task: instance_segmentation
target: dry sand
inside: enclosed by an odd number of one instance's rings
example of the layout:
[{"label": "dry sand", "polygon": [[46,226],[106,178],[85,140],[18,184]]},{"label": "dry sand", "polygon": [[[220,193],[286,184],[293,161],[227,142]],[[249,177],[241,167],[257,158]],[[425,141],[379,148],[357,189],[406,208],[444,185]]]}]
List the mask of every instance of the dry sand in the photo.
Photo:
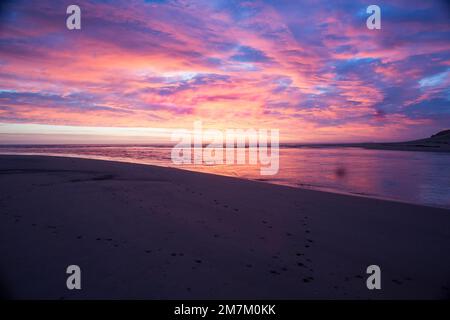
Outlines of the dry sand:
[{"label": "dry sand", "polygon": [[[140,299],[217,298],[246,299],[269,298],[277,299],[354,298],[386,299],[395,298],[450,298],[450,210],[299,189],[225,177],[151,166],[94,160],[37,156],[0,156],[0,281],[2,295],[7,298],[69,299],[114,298]],[[82,272],[82,290],[66,290],[66,267],[72,264],[80,265]],[[365,268],[372,264],[381,266],[382,290],[367,290]]]}]

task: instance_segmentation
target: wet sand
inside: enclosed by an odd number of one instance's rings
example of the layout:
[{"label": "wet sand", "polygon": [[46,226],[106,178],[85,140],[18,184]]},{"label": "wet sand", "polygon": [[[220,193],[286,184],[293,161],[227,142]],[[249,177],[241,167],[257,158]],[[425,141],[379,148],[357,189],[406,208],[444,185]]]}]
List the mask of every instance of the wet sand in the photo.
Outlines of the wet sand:
[{"label": "wet sand", "polygon": [[[450,298],[450,210],[294,188],[213,175],[152,166],[95,160],[38,156],[0,156],[0,292],[3,297],[19,299],[235,299],[363,299]],[[69,291],[66,287],[66,267],[73,264],[79,265],[82,272],[82,289]],[[368,290],[366,286],[366,267],[373,264],[381,266],[381,290]]]}]

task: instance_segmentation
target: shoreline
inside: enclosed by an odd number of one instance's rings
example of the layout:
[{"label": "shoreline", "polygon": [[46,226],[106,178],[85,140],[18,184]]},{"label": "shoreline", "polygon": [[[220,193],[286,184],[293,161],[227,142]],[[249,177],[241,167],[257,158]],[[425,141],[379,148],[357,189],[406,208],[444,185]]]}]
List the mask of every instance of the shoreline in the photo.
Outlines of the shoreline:
[{"label": "shoreline", "polygon": [[[366,198],[414,205],[433,208],[437,208],[450,210],[450,207],[442,205],[440,206],[436,204],[425,204],[417,202],[408,201],[396,198],[385,197],[380,195],[363,193],[342,191],[328,187],[299,185],[278,183],[265,179],[253,179],[229,175],[210,172],[197,171],[190,168],[186,168],[175,166],[173,167],[161,164],[151,163],[130,158],[124,159],[99,156],[72,154],[63,154],[53,153],[55,154],[48,153],[44,154],[40,153],[0,153],[0,157],[5,156],[26,156],[66,158],[93,160],[105,161],[122,163],[143,165],[160,167],[200,173],[216,176],[223,176],[248,181],[260,182],[263,183],[288,187],[296,189],[309,190],[327,193]],[[363,149],[363,147],[357,147]]]},{"label": "shoreline", "polygon": [[340,144],[313,144],[309,145],[295,144],[291,146],[285,144],[284,147],[289,148],[357,148],[369,150],[397,151],[408,152],[427,152],[446,153],[450,153],[450,146],[440,149],[440,147],[428,146],[418,146],[399,143],[344,143]]},{"label": "shoreline", "polygon": [[[422,139],[418,140],[401,142],[360,142],[338,143],[302,143],[292,142],[280,143],[280,149],[285,148],[358,148],[372,150],[401,151],[449,153],[450,151],[450,143],[447,141],[435,141],[428,139]],[[70,147],[87,147],[91,146],[93,147],[112,146],[119,147],[123,146],[150,147],[173,148],[175,145],[167,143],[144,144],[122,143],[109,143],[85,144],[81,143],[77,144],[67,144],[55,143],[53,144],[0,144],[0,150],[3,148],[24,148],[47,147],[51,148]],[[203,147],[205,147],[209,144],[204,144]]]},{"label": "shoreline", "polygon": [[[448,299],[450,295],[450,258],[444,253],[450,251],[450,211],[444,209],[310,190],[179,169],[110,161],[62,157],[1,155],[0,160],[0,211],[0,253],[4,258],[0,266],[0,288],[6,288],[4,296],[18,299],[109,299],[314,299]],[[65,266],[79,263],[83,273],[83,291],[69,291],[65,287]],[[380,265],[382,272],[382,290],[369,291],[366,287],[366,267],[373,264]]]}]

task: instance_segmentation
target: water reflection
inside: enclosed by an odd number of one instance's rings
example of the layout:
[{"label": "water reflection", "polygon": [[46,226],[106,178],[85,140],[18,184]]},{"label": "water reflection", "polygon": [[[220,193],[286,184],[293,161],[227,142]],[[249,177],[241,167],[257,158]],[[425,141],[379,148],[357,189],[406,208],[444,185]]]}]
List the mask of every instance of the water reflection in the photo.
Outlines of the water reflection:
[{"label": "water reflection", "polygon": [[[281,148],[279,156],[279,173],[273,176],[261,176],[259,166],[246,164],[238,165],[181,165],[175,166],[185,169],[257,180],[278,184],[336,192],[372,196],[428,205],[450,208],[450,154],[426,152],[411,152],[384,150],[369,150],[357,148],[320,148],[304,147],[302,148]],[[170,157],[171,148],[165,147],[119,146],[50,146],[46,147],[0,147],[0,153],[15,153],[38,154],[65,155],[159,165],[173,167]]]}]

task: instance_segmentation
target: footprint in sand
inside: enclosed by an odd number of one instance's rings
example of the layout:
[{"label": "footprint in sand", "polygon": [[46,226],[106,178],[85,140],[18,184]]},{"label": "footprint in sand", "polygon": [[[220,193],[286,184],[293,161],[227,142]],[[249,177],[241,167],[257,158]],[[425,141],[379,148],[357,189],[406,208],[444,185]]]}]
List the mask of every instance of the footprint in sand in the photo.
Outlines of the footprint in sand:
[{"label": "footprint in sand", "polygon": [[270,273],[276,275],[280,275],[280,273],[275,270],[270,270]]}]

